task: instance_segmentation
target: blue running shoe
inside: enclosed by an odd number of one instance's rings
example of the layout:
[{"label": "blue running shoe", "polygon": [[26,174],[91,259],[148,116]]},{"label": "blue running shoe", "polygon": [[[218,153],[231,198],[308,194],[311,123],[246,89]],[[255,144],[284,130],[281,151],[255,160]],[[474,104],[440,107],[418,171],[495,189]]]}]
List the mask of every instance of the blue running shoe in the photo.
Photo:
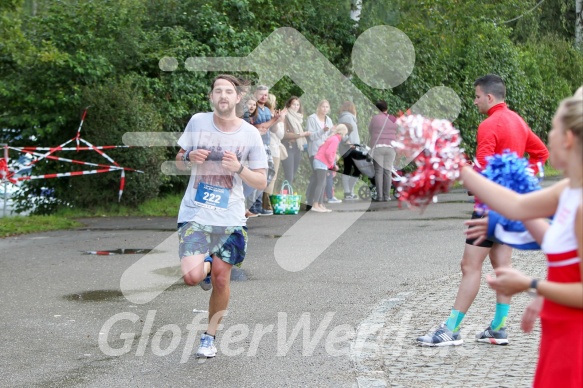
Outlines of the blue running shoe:
[{"label": "blue running shoe", "polygon": [[212,263],[213,261],[212,256],[207,256],[204,260],[204,262],[208,262],[211,263],[211,271],[209,271],[208,275],[199,283],[200,287],[205,291],[208,291],[212,289],[211,275],[212,267]]},{"label": "blue running shoe", "polygon": [[446,325],[442,324],[438,329],[423,336],[417,338],[418,345],[423,346],[437,347],[440,346],[454,346],[461,345],[463,341],[459,332],[459,331],[455,333],[448,329]]},{"label": "blue running shoe", "polygon": [[261,210],[257,213],[259,217],[264,216],[271,216],[273,215],[273,211],[272,210],[264,209],[259,209]]},{"label": "blue running shoe", "polygon": [[476,333],[476,341],[498,345],[505,345],[509,344],[508,337],[506,330],[506,327],[503,327],[498,330],[493,330],[490,325],[488,328],[483,331]]},{"label": "blue running shoe", "polygon": [[217,350],[214,344],[214,337],[204,333],[201,336],[201,340],[200,345],[196,353],[196,357],[202,357],[211,358],[216,356]]}]

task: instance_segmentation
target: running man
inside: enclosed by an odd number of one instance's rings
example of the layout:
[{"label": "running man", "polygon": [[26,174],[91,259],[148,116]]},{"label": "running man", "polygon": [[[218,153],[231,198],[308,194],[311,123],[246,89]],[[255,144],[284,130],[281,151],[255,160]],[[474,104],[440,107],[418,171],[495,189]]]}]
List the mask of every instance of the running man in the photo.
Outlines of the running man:
[{"label": "running man", "polygon": [[[530,164],[536,169],[538,163],[544,164],[550,154],[544,144],[531,130],[523,119],[515,112],[509,109],[505,103],[506,89],[503,79],[496,75],[490,74],[477,79],[474,84],[475,90],[475,104],[479,112],[488,116],[478,127],[476,158],[480,169],[486,168],[486,157],[501,153],[508,149],[521,156],[528,152]],[[449,317],[437,330],[417,338],[419,344],[425,346],[438,346],[459,345],[463,343],[460,333],[461,323],[479,291],[483,262],[488,255],[494,269],[511,266],[512,247],[486,240],[475,246],[473,239],[467,239],[461,263],[462,278],[454,304]],[[495,315],[489,326],[484,330],[476,334],[476,341],[501,345],[509,344],[506,329],[506,322],[510,305],[510,297],[497,292]],[[481,210],[480,200],[476,198],[472,219],[482,218],[485,214]]]},{"label": "running man", "polygon": [[201,335],[201,342],[196,355],[200,357],[215,357],[217,350],[214,344],[216,332],[229,302],[231,269],[233,265],[240,265],[244,260],[247,248],[247,233],[242,182],[261,191],[266,187],[267,158],[260,135],[256,128],[237,116],[236,107],[241,98],[241,80],[229,75],[218,75],[213,82],[209,96],[215,112],[194,114],[178,142],[181,148],[176,157],[176,166],[182,170],[191,170],[189,183],[180,206],[178,218],[179,254],[184,282],[191,286],[199,284],[206,290],[212,289],[209,304],[209,322],[206,332]]}]

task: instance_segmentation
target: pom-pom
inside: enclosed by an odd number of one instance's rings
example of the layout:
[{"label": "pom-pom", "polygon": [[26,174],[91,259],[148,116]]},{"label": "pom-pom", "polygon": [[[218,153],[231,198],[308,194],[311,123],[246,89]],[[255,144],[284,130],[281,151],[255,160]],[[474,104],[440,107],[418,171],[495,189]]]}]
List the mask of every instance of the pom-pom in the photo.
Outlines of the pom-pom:
[{"label": "pom-pom", "polygon": [[500,185],[522,194],[532,192],[540,189],[539,180],[535,177],[534,172],[529,166],[529,162],[524,158],[520,158],[516,153],[506,150],[502,154],[490,156],[486,158],[487,162],[486,168],[482,171],[482,175],[494,182]]},{"label": "pom-pom", "polygon": [[[505,150],[502,154],[494,155],[486,158],[487,164],[486,168],[481,172],[483,176],[496,183],[518,193],[523,194],[539,190],[541,189],[539,179],[534,175],[534,171],[529,166],[528,160],[520,157],[515,153],[509,150]],[[504,217],[500,216],[498,223],[504,226],[510,226],[515,229],[523,227],[521,221],[510,220]],[[485,204],[479,204],[479,210],[484,211],[488,209]]]},{"label": "pom-pom", "polygon": [[459,131],[452,126],[451,122],[444,120],[431,120],[419,115],[401,116],[396,122],[399,127],[397,134],[397,140],[392,143],[398,152],[409,160],[414,160],[417,168],[414,172],[403,177],[398,188],[400,193],[399,200],[404,202],[411,206],[423,208],[436,199],[437,194],[448,192],[455,180],[459,178],[460,170],[466,161],[463,151],[459,146],[461,139]]}]

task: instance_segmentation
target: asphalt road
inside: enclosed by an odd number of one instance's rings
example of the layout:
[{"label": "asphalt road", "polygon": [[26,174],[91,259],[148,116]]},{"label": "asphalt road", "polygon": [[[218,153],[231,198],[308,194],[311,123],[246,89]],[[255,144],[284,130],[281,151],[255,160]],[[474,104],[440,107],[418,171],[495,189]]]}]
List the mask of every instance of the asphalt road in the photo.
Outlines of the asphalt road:
[{"label": "asphalt road", "polygon": [[[43,233],[0,239],[0,334],[2,345],[0,356],[0,386],[39,387],[146,387],[206,386],[211,387],[353,387],[359,385],[356,334],[364,320],[369,320],[380,301],[415,292],[417,302],[424,295],[431,295],[436,281],[459,272],[459,262],[464,243],[463,222],[471,214],[472,206],[463,190],[442,196],[423,213],[399,208],[396,201],[381,204],[347,203],[329,206],[337,211],[329,214],[306,214],[255,218],[248,221],[250,237],[248,255],[232,284],[230,306],[218,336],[219,354],[215,359],[198,360],[193,356],[207,314],[192,311],[207,311],[209,294],[198,287],[188,287],[180,283],[174,218],[105,218],[81,220],[86,226],[77,230]],[[176,283],[147,303],[139,304],[124,297],[122,275],[135,263],[149,256],[160,258],[159,265],[143,276],[143,286],[147,288],[153,273],[152,282]],[[90,255],[83,252],[122,249],[155,249],[149,254]],[[438,323],[439,317],[426,317],[427,324]],[[415,305],[407,305],[408,309],[422,315]],[[412,342],[418,333],[408,333]]]}]

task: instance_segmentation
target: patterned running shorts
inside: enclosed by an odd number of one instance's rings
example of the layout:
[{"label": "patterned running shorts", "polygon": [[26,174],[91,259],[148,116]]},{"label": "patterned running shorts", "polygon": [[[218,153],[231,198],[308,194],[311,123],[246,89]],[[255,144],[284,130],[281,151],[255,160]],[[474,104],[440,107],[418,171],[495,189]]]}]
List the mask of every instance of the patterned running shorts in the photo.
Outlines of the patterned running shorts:
[{"label": "patterned running shorts", "polygon": [[179,248],[179,258],[201,254],[215,255],[220,258],[225,262],[239,267],[242,263],[246,255],[248,237],[247,232],[247,227],[243,226],[232,226],[228,227],[220,226],[207,226],[192,222],[178,224]]}]

